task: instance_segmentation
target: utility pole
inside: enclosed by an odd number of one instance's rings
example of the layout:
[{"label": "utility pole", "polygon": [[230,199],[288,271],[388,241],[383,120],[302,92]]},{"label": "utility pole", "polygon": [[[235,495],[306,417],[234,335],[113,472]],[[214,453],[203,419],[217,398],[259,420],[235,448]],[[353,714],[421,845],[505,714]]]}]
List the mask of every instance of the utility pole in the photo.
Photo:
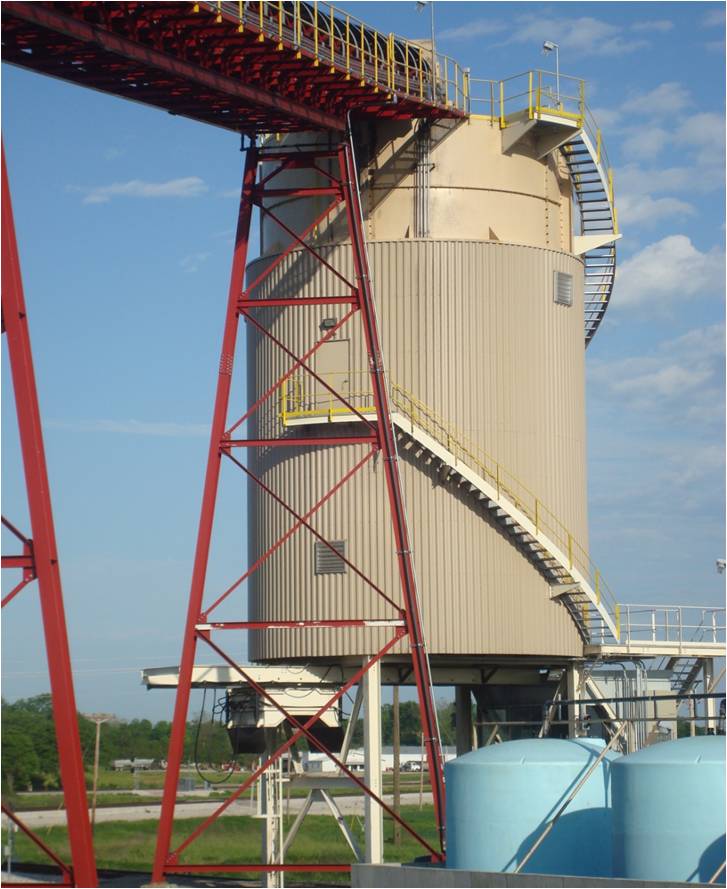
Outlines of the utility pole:
[{"label": "utility pole", "polygon": [[[400,692],[398,684],[393,686],[393,712],[392,716],[393,750],[393,800],[394,810],[399,816],[401,803],[400,782]],[[394,821],[393,835],[394,845],[398,847],[401,845],[401,826],[398,821]]]},{"label": "utility pole", "polygon": [[96,727],[93,776],[91,828],[93,834],[95,827],[95,823],[97,800],[97,794],[99,763],[100,747],[100,728],[102,724],[109,721],[114,718],[113,714],[90,714],[86,717],[95,723]]}]

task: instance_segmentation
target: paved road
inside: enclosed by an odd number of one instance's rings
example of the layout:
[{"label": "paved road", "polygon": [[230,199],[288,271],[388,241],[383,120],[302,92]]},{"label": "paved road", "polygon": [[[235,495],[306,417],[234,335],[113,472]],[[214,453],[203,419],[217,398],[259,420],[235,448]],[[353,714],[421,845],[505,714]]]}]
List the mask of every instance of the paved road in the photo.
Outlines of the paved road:
[{"label": "paved road", "polygon": [[[106,807],[97,809],[96,822],[159,820],[161,804],[151,803],[135,806]],[[62,809],[18,813],[23,821],[31,828],[47,827],[66,824],[65,813]],[[175,813],[177,818],[196,818],[205,817],[213,813],[222,801],[210,801],[179,804]],[[340,796],[334,798],[343,815],[364,815],[364,800],[362,795]],[[256,805],[247,797],[230,804],[222,816],[256,815]],[[417,805],[419,801],[419,793],[408,793],[401,796],[401,805]],[[330,810],[324,803],[314,803],[311,809],[311,814],[329,814]],[[304,805],[304,798],[295,798],[290,800],[290,812],[294,814]],[[424,793],[424,803],[428,805],[432,803],[431,793]],[[391,805],[392,799],[391,795],[385,795],[384,800]]]}]

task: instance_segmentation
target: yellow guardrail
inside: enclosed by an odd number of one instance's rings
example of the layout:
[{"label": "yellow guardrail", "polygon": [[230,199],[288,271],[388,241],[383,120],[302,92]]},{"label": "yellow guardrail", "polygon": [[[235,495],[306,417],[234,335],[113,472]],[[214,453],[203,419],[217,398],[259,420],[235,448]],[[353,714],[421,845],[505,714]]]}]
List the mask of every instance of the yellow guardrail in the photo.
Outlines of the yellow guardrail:
[{"label": "yellow guardrail", "polygon": [[529,120],[541,115],[548,115],[575,122],[579,127],[583,126],[586,118],[585,83],[583,79],[538,69],[534,69],[499,80],[469,78],[468,111],[474,116],[489,119],[503,129],[522,118],[523,112],[527,111]]},{"label": "yellow guardrail", "polygon": [[216,22],[235,21],[240,32],[250,29],[259,35],[259,40],[272,39],[281,51],[285,43],[312,57],[314,66],[326,65],[332,72],[339,71],[345,73],[348,79],[359,81],[361,85],[369,84],[393,97],[395,93],[419,101],[467,112],[469,74],[449,57],[391,33],[381,33],[355,17],[327,3],[315,1],[310,3],[254,0],[246,2],[216,2],[193,3],[195,12],[202,7],[216,13]]},{"label": "yellow guardrail", "polygon": [[[577,569],[588,581],[596,596],[597,605],[607,608],[620,634],[620,608],[612,592],[583,546],[537,495],[485,451],[421,401],[398,385],[391,384],[392,407],[433,438],[456,458],[466,464],[496,489],[499,498],[502,494],[533,523],[537,532],[550,539],[566,557],[568,569]],[[284,425],[292,420],[319,417],[331,420],[336,416],[351,415],[351,410],[323,386],[312,378],[295,375],[285,381],[281,388],[280,417]],[[320,374],[330,387],[340,392],[352,406],[363,413],[375,409],[367,372]]]},{"label": "yellow guardrail", "polygon": [[613,170],[603,142],[602,132],[586,102],[586,87],[583,79],[538,69],[534,69],[500,80],[469,78],[468,83],[467,110],[472,117],[488,120],[502,130],[523,119],[525,112],[530,120],[544,116],[559,118],[574,124],[586,134],[593,148],[593,159],[603,172],[605,177],[604,185],[612,211],[614,233],[618,233],[618,225],[613,182]]}]

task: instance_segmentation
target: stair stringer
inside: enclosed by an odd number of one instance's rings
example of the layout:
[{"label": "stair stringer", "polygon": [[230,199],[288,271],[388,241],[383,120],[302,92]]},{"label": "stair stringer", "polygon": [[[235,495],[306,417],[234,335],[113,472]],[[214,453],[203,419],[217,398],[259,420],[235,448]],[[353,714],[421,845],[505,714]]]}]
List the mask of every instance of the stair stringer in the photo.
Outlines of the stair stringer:
[{"label": "stair stringer", "polygon": [[[448,466],[466,481],[505,511],[511,519],[538,543],[566,573],[570,583],[578,587],[578,592],[586,597],[591,607],[596,611],[614,639],[618,640],[619,636],[615,623],[586,578],[575,566],[571,566],[567,557],[524,513],[501,492],[479,475],[403,414],[396,411],[392,413],[392,422],[444,464]],[[551,593],[552,598],[558,597]]]}]

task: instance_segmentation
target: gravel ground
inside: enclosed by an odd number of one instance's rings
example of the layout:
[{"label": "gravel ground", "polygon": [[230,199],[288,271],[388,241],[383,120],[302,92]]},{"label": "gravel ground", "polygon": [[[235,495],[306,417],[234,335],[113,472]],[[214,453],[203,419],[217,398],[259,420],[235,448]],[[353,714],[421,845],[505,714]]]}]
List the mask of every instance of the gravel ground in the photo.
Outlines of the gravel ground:
[{"label": "gravel ground", "polygon": [[[96,822],[155,820],[159,819],[161,804],[151,803],[143,805],[98,808],[96,814]],[[21,818],[31,829],[65,824],[65,812],[62,810],[24,811]],[[176,818],[193,818],[209,816],[221,804],[222,800],[209,801],[178,804],[175,812]],[[364,815],[364,800],[362,795],[336,797],[335,800],[343,815]],[[246,797],[233,802],[221,816],[256,815],[256,804]],[[417,805],[419,800],[419,793],[401,794],[401,805]],[[294,814],[304,805],[304,798],[290,799],[289,811]],[[314,803],[311,809],[312,814],[328,814],[330,810],[324,803]],[[431,804],[432,800],[431,793],[424,793],[424,804]],[[384,795],[384,800],[388,803],[392,802],[392,795]]]}]

